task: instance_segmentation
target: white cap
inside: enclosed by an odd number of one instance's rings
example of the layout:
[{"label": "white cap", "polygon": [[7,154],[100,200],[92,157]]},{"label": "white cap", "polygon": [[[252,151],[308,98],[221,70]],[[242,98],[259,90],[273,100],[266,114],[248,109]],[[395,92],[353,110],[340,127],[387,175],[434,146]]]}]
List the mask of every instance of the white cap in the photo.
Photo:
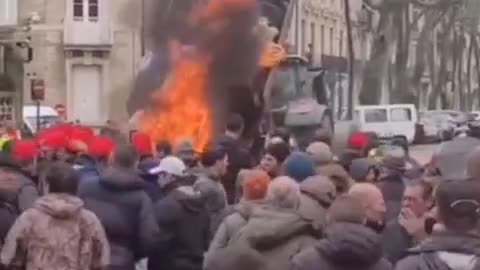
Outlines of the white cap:
[{"label": "white cap", "polygon": [[182,160],[174,156],[168,156],[164,158],[163,158],[158,166],[153,168],[149,171],[152,174],[158,174],[163,172],[166,173],[177,176],[184,176],[186,168],[186,166]]}]

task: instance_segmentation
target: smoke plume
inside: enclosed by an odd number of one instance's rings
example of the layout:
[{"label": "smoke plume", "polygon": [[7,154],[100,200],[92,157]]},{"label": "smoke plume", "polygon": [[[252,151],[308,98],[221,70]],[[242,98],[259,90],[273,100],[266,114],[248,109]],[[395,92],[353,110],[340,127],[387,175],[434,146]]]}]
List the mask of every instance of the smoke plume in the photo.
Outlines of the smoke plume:
[{"label": "smoke plume", "polygon": [[186,45],[191,45],[210,54],[211,58],[208,82],[208,95],[215,119],[215,123],[218,129],[222,128],[226,116],[231,112],[236,112],[242,114],[248,123],[250,118],[255,118],[252,88],[252,83],[256,74],[261,45],[253,30],[258,21],[259,15],[258,6],[255,4],[246,8],[223,10],[218,17],[197,18],[198,23],[192,24],[192,15],[196,10],[204,8],[212,1],[220,2],[225,1],[250,2],[255,0],[158,0],[152,11],[151,19],[148,23],[148,38],[150,46],[153,50],[150,63],[138,74],[135,84],[135,88],[127,105],[129,113],[144,109],[162,109],[151,107],[159,105],[153,105],[148,102],[152,92],[160,88],[171,67],[168,46],[169,41],[177,40]]}]

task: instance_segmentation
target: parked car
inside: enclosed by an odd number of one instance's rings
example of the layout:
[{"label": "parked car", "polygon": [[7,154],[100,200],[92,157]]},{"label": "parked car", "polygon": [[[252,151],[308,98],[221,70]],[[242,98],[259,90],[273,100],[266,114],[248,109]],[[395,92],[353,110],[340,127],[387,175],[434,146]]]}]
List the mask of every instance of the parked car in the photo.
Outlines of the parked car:
[{"label": "parked car", "polygon": [[419,120],[416,125],[415,138],[415,143],[430,143],[451,140],[455,134],[456,124],[453,117],[448,113],[441,111],[428,111],[419,113]]},{"label": "parked car", "polygon": [[418,120],[417,110],[413,104],[393,104],[389,105],[359,106],[355,107],[354,116],[354,121],[360,131],[365,132],[374,132],[380,139],[387,138],[401,138],[410,143],[414,142],[415,130],[415,125]]},{"label": "parked car", "polygon": [[[28,137],[32,136],[37,133],[38,129],[48,128],[57,124],[61,120],[57,112],[54,108],[47,106],[41,106],[38,108],[34,105],[25,105],[23,108],[23,120],[22,135]],[[37,116],[39,121],[40,127],[37,126]]]},{"label": "parked car", "polygon": [[475,119],[473,117],[470,113],[459,111],[450,110],[446,110],[444,111],[437,111],[440,113],[445,113],[451,116],[451,123],[453,124],[454,128],[454,134],[465,132],[468,128],[468,123]]},{"label": "parked car", "polygon": [[473,121],[477,121],[480,120],[480,111],[473,111],[469,113],[469,114]]}]

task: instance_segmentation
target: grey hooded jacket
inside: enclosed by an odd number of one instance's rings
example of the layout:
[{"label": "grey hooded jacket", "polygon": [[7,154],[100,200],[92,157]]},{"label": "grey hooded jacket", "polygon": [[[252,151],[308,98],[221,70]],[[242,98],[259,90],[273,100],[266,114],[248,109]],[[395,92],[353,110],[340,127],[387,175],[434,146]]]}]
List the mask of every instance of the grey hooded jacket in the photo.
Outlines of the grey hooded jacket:
[{"label": "grey hooded jacket", "polygon": [[444,232],[440,233],[436,233],[417,247],[409,250],[409,256],[400,261],[396,266],[395,270],[476,270],[480,269],[480,236],[475,234],[461,234],[449,232]]},{"label": "grey hooded jacket", "polygon": [[293,270],[299,270],[391,270],[392,266],[387,260],[382,257],[382,249],[379,235],[365,226],[360,224],[346,223],[335,223],[326,227],[324,236],[325,238],[319,241],[312,247],[300,253],[293,258]]},{"label": "grey hooded jacket", "polygon": [[226,248],[219,249],[211,255],[205,265],[204,269],[209,270],[213,270],[212,265],[218,264],[219,261],[225,260],[224,255],[224,250],[230,250],[232,254],[236,254],[239,250],[248,249],[250,254],[255,257],[259,257],[265,266],[262,270],[292,270],[291,258],[303,250],[311,246],[317,241],[316,234],[311,223],[303,218],[293,210],[279,209],[268,205],[266,206],[253,208],[252,212],[248,221],[242,228],[229,242]]}]

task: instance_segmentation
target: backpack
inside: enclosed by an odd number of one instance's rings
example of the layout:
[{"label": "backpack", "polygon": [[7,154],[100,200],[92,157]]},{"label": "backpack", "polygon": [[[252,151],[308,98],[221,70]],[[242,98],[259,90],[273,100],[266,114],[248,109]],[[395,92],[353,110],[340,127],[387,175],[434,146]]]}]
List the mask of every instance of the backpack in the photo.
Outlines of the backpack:
[{"label": "backpack", "polygon": [[2,243],[11,227],[14,223],[17,218],[21,213],[19,206],[18,197],[19,195],[26,186],[33,185],[30,183],[24,183],[18,190],[15,195],[12,201],[0,195],[0,243]]}]

